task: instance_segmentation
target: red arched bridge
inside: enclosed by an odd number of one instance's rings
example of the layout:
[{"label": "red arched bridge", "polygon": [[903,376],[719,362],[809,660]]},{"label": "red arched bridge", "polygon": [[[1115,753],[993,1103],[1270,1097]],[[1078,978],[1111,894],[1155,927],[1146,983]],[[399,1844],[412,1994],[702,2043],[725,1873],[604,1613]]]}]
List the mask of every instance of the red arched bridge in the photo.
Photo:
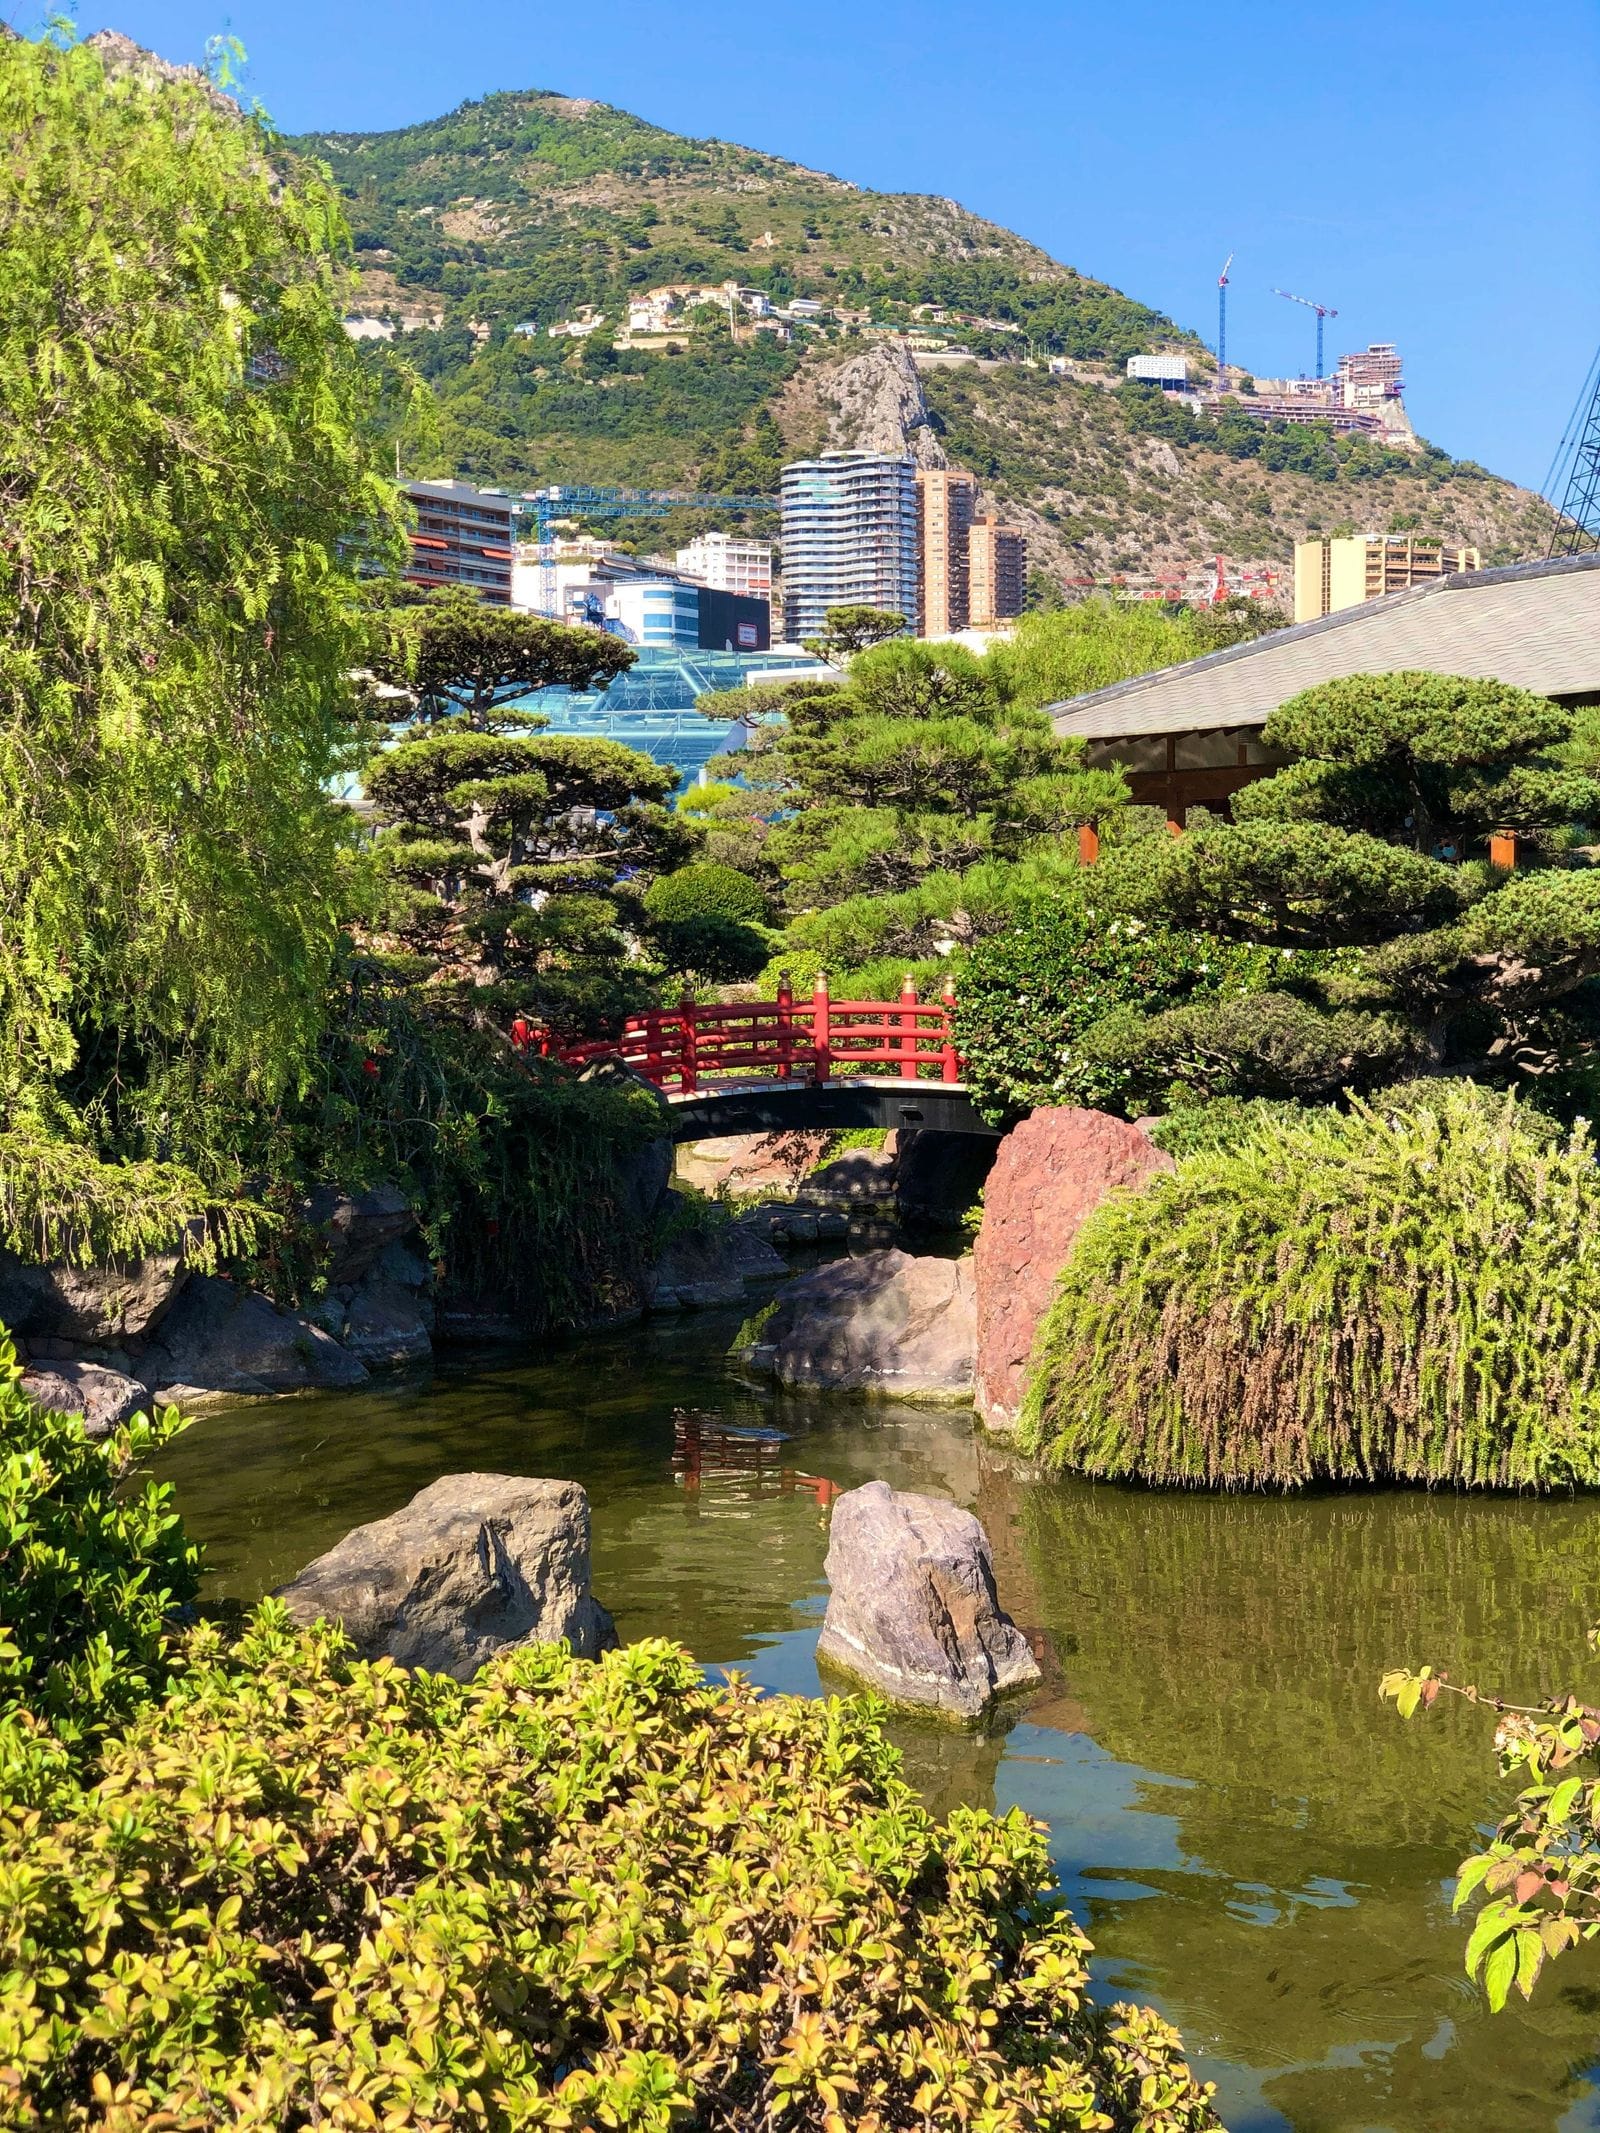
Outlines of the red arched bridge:
[{"label": "red arched bridge", "polygon": [[820,978],[809,996],[796,997],[785,981],[774,1000],[704,1004],[685,999],[676,1007],[630,1017],[617,1037],[571,1043],[529,1031],[529,1041],[544,1055],[581,1067],[617,1059],[659,1090],[669,1107],[674,1140],[824,1126],[922,1127],[992,1136],[998,1131],[979,1116],[967,1090],[953,1032],[954,984],[932,1001],[922,1000],[909,977],[896,1000],[837,1000]]}]

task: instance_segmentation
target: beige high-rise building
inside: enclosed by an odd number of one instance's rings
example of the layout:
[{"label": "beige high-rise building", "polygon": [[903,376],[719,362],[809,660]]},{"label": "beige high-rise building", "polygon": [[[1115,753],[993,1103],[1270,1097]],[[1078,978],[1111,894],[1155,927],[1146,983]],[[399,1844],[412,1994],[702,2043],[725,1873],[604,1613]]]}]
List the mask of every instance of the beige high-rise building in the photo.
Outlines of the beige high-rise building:
[{"label": "beige high-rise building", "polygon": [[924,638],[945,638],[966,627],[969,619],[969,532],[976,508],[977,488],[975,477],[959,470],[916,468],[919,581],[917,635]]},{"label": "beige high-rise building", "polygon": [[1294,621],[1308,621],[1459,572],[1480,569],[1480,550],[1468,545],[1447,545],[1437,538],[1409,534],[1312,539],[1295,543]]},{"label": "beige high-rise building", "polygon": [[973,628],[990,627],[1023,613],[1027,574],[1027,540],[1019,529],[1002,524],[992,513],[974,520],[969,534],[969,622]]}]

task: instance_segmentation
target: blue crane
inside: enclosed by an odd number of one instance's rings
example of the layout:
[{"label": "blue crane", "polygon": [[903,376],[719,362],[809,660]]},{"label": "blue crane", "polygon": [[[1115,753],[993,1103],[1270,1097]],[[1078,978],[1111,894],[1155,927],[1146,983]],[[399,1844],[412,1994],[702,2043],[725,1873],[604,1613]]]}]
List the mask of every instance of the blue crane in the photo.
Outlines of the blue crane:
[{"label": "blue crane", "polygon": [[1316,301],[1276,288],[1272,293],[1313,310],[1316,315],[1316,379],[1321,380],[1324,375],[1324,321],[1338,316],[1337,310]]},{"label": "blue crane", "polygon": [[779,500],[771,495],[651,492],[627,489],[558,484],[525,494],[515,515],[525,525],[531,521],[539,549],[539,610],[553,616],[556,607],[553,526],[559,518],[618,519],[636,517],[660,517],[681,508],[729,511],[774,510]]}]

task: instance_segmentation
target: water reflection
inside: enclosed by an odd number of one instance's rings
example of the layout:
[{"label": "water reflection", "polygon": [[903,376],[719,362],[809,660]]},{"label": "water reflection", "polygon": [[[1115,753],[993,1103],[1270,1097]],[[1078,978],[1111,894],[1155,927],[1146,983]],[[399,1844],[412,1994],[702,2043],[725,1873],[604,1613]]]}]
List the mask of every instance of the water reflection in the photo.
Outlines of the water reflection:
[{"label": "water reflection", "polygon": [[970,1505],[991,1533],[1003,1597],[1040,1652],[1046,1678],[1037,1698],[985,1733],[899,1720],[893,1732],[930,1804],[1016,1805],[1047,1820],[1065,1887],[1097,1941],[1099,1988],[1153,1999],[1182,2024],[1192,2054],[1216,2080],[1233,2131],[1569,2133],[1600,2125],[1591,2069],[1600,2007],[1600,1950],[1565,1959],[1528,2007],[1488,2019],[1461,1968],[1462,1931],[1448,1914],[1449,1880],[1468,1834],[1498,1800],[1482,1719],[1454,1705],[1406,1727],[1374,1695],[1385,1666],[1431,1656],[1470,1676],[1534,1693],[1571,1683],[1600,1693],[1582,1632],[1597,1613],[1597,1506],[1382,1494],[1279,1502],[1145,1494],[1032,1480],[958,1419],[935,1411],[800,1399],[744,1385],[720,1361],[734,1321],[708,1317],[601,1338],[535,1361],[495,1355],[408,1388],[243,1408],[209,1418],[161,1457],[191,1527],[209,1545],[213,1591],[249,1598],[281,1581],[359,1520],[387,1514],[443,1471],[483,1468],[581,1479],[595,1508],[595,1588],[626,1636],[675,1635],[710,1664],[741,1667],[772,1688],[814,1695],[830,1495],[876,1475]]}]

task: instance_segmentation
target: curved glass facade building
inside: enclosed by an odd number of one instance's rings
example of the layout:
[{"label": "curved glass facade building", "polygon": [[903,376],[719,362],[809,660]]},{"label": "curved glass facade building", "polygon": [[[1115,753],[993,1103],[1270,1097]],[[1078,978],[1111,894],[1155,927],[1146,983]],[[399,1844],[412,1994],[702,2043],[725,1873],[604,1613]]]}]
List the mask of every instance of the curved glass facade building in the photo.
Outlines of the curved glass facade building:
[{"label": "curved glass facade building", "polygon": [[834,452],[784,466],[781,479],[781,508],[785,635],[792,643],[823,633],[829,607],[861,604],[904,614],[910,628],[916,625],[919,586],[917,497],[914,462],[908,457],[868,452]]}]

